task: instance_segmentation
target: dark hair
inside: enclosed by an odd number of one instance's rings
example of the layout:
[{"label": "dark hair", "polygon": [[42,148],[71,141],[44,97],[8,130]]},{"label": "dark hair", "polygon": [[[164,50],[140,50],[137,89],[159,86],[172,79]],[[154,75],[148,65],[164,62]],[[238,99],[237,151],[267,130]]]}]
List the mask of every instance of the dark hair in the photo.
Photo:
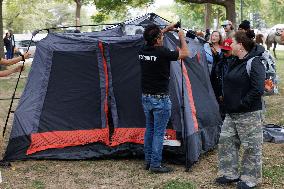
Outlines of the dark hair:
[{"label": "dark hair", "polygon": [[248,30],[250,30],[250,22],[247,20],[243,20],[239,26],[239,29],[243,29],[247,31]]},{"label": "dark hair", "polygon": [[255,35],[254,30],[249,30],[251,29],[247,30],[246,29],[246,33],[249,38],[254,39],[255,37]]},{"label": "dark hair", "polygon": [[254,30],[247,30],[249,31],[244,32],[246,31],[238,31],[236,32],[234,37],[237,43],[242,43],[243,46],[246,51],[249,52],[252,50],[255,45],[255,43],[252,36],[255,36],[254,32],[252,31]]},{"label": "dark hair", "polygon": [[149,46],[153,46],[156,42],[161,33],[161,29],[159,28],[160,27],[154,24],[150,24],[152,25],[148,25],[145,29],[143,34],[144,40],[145,40],[147,45]]}]

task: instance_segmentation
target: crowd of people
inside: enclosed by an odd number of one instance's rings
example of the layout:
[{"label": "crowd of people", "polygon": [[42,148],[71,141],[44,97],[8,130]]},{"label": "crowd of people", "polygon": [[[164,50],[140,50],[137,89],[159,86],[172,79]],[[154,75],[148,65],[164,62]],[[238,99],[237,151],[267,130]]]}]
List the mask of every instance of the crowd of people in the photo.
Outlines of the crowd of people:
[{"label": "crowd of people", "polygon": [[[237,183],[237,188],[241,189],[254,188],[261,183],[262,175],[262,111],[263,107],[262,96],[264,93],[265,69],[261,58],[264,48],[254,42],[255,34],[251,29],[249,21],[245,20],[241,23],[236,32],[231,21],[226,20],[222,25],[226,34],[223,37],[219,31],[213,31],[211,34],[208,29],[204,38],[210,42],[203,45],[205,49],[212,86],[217,100],[220,106],[220,112],[223,122],[218,147],[218,176],[215,181],[221,185],[226,184]],[[168,86],[170,77],[170,62],[187,57],[189,53],[182,30],[179,30],[179,38],[181,42],[181,48],[175,51],[171,51],[167,48],[163,46],[163,35],[166,31],[176,30],[173,24],[162,30],[157,25],[151,25],[146,28],[144,32],[145,45],[139,54],[142,71],[142,102],[146,118],[146,126],[144,150],[145,152],[145,169],[155,173],[163,173],[172,171],[172,169],[161,165],[163,142],[163,138],[170,115],[171,109],[171,104],[168,92]],[[244,151],[241,161],[239,152],[242,145]],[[188,32],[186,36],[191,38],[195,38],[195,34]],[[251,62],[250,74],[247,70],[247,62]],[[147,56],[155,58],[142,58]]]}]

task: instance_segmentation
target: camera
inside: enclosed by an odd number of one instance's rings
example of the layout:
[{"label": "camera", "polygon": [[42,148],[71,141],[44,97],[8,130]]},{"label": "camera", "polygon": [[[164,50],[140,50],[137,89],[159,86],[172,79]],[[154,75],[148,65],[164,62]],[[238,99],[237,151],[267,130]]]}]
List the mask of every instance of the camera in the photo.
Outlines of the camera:
[{"label": "camera", "polygon": [[179,20],[174,26],[174,28],[180,28],[181,26],[181,22]]}]

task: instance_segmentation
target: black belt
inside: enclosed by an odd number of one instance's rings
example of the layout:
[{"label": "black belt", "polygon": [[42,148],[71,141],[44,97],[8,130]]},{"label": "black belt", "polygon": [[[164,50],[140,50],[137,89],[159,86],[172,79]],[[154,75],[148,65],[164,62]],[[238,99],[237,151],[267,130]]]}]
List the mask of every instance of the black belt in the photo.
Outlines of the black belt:
[{"label": "black belt", "polygon": [[149,97],[160,98],[165,98],[169,97],[169,94],[165,93],[153,94],[147,94],[143,93],[143,96]]}]

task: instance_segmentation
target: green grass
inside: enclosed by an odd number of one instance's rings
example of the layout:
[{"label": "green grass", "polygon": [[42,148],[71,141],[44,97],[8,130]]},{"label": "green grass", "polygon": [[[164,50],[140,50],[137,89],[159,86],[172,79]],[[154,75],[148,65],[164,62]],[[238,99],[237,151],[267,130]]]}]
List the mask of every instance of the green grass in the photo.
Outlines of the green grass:
[{"label": "green grass", "polygon": [[272,182],[274,184],[281,184],[281,180],[282,182],[284,179],[284,166],[283,164],[281,165],[275,165],[271,167],[264,167],[263,170],[263,176],[269,178]]},{"label": "green grass", "polygon": [[[0,81],[1,90],[0,94],[0,98],[8,98],[12,96],[12,92],[13,93],[16,86],[17,81],[19,74],[20,73],[15,73],[5,78],[1,78]],[[29,66],[25,66],[25,70],[21,73],[21,77],[18,84],[16,93],[16,97],[19,97],[23,90],[26,84],[27,77],[31,67],[28,65]]]},{"label": "green grass", "polygon": [[35,189],[44,189],[45,188],[45,184],[41,181],[37,180],[34,180],[32,183],[32,188]]},{"label": "green grass", "polygon": [[195,184],[192,182],[188,181],[172,180],[170,181],[169,181],[164,185],[163,189],[195,189],[197,188]]},{"label": "green grass", "polygon": [[[277,51],[277,57],[278,57],[276,65],[277,73],[280,79],[280,81],[278,85],[279,89],[279,94],[277,95],[269,96],[265,97],[266,103],[267,104],[266,121],[268,123],[273,123],[282,126],[284,126],[284,51]],[[270,161],[265,163],[263,167],[263,177],[266,178],[274,185],[280,186],[283,185],[284,175],[284,169],[283,158],[282,160],[280,156],[279,158],[281,159],[274,160],[278,162],[277,164],[273,163],[273,160]]]},{"label": "green grass", "polygon": [[266,116],[266,123],[271,123],[279,125],[284,125],[284,113],[283,115],[284,109],[284,51],[277,51],[277,56],[278,58],[276,64],[277,75],[279,76],[279,81],[278,85],[279,93],[278,95],[268,96],[265,97],[266,105],[267,103]]}]

